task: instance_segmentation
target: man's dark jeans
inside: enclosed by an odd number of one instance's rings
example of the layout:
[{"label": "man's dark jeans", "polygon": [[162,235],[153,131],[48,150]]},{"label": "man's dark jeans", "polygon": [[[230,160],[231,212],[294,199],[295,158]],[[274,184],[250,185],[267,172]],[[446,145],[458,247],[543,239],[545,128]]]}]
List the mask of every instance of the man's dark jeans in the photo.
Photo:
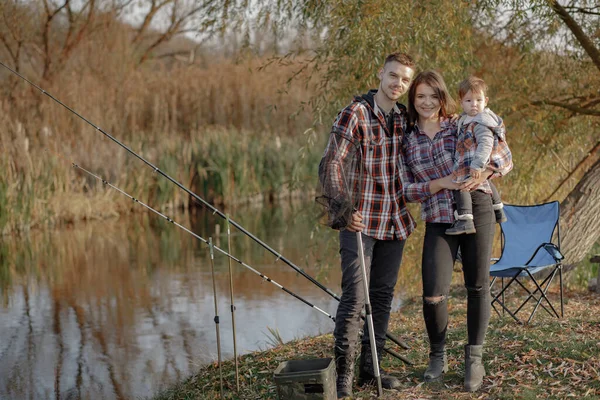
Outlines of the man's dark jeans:
[{"label": "man's dark jeans", "polygon": [[[378,240],[363,234],[362,237],[367,275],[369,279],[369,293],[372,310],[375,337],[378,348],[384,345],[387,331],[394,291],[402,258],[405,240]],[[334,333],[335,343],[339,349],[352,351],[356,348],[356,344],[361,323],[360,315],[365,303],[362,271],[358,254],[357,237],[355,232],[341,231],[339,235],[342,273],[342,291],[341,300],[337,309]],[[363,343],[368,345],[369,341],[367,326],[365,320],[364,327]]]}]

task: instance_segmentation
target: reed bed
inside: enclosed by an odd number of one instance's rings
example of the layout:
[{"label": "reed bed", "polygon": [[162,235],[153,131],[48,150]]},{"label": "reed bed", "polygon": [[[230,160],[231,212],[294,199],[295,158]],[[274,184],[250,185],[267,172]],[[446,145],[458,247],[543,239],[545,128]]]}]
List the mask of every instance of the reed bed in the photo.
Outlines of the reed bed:
[{"label": "reed bed", "polygon": [[[32,148],[17,138],[11,141],[2,134],[2,146],[6,155],[0,161],[3,173],[0,179],[0,225],[4,233],[27,230],[37,225],[71,222],[82,219],[96,219],[119,215],[141,209],[126,197],[105,186],[98,180],[70,165],[74,163],[96,174],[151,206],[163,210],[190,206],[192,201],[188,195],[164,178],[92,129],[87,135],[96,135],[84,146],[72,147],[70,142],[65,141]],[[127,144],[150,162],[212,204],[232,206],[253,201],[272,200],[283,197],[290,197],[304,190],[315,174],[318,163],[318,152],[299,153],[304,137],[282,137],[219,127],[213,127],[194,132],[189,139],[180,134],[155,138],[151,146],[143,137],[135,137]]]},{"label": "reed bed", "polygon": [[[116,56],[107,56],[99,70],[92,62],[83,65],[74,61],[70,68],[50,82],[39,83],[42,88],[124,143],[184,185],[212,203],[231,205],[291,195],[308,177],[315,176],[317,149],[306,149],[307,137],[302,133],[312,126],[312,115],[302,104],[309,98],[310,87],[305,82],[285,83],[293,66],[260,68],[266,59],[231,60],[199,58],[195,64],[156,62],[137,68],[126,60],[118,64]],[[140,199],[160,208],[190,206],[189,196],[164,179],[158,177],[151,170],[80,119],[33,88],[2,71],[0,79],[10,83],[0,90],[1,122],[0,145],[4,154],[0,166],[0,231],[5,233],[26,230],[36,225],[106,217],[127,212],[132,208],[130,203],[109,193],[90,177],[72,170],[69,163],[74,162],[104,178]],[[22,73],[35,82],[35,72],[26,70]],[[100,56],[85,52],[77,57],[89,56],[91,61]]]}]

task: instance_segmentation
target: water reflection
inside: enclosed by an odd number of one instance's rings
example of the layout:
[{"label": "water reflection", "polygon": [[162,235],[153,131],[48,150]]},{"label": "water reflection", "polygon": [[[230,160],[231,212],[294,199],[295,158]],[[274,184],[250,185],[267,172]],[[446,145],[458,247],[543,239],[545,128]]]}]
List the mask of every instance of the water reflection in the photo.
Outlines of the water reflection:
[{"label": "water reflection", "polygon": [[[127,399],[152,395],[162,388],[190,375],[202,365],[217,358],[213,294],[207,246],[172,225],[152,215],[139,215],[132,218],[83,224],[74,227],[36,233],[25,239],[4,238],[0,248],[0,399]],[[267,328],[277,329],[284,340],[331,331],[334,323],[329,319],[238,264],[233,263],[238,352],[242,353],[267,348],[273,340]],[[235,215],[237,221],[335,292],[339,294],[336,243],[328,229],[314,230],[314,220],[302,207],[288,209],[246,210]],[[337,302],[248,238],[234,231],[232,253],[261,272],[329,313],[334,314]],[[215,269],[223,357],[233,357],[228,266],[227,257],[216,254]],[[203,237],[213,236],[217,246],[227,249],[224,223],[211,215],[201,214],[196,216],[182,215],[175,219]],[[410,272],[415,261],[406,256],[399,287],[413,286],[416,274]]]}]

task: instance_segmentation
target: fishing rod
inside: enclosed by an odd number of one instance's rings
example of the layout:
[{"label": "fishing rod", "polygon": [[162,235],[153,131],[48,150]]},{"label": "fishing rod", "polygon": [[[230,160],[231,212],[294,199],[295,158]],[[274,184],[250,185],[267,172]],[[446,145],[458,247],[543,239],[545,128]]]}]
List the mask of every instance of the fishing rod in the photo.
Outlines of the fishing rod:
[{"label": "fishing rod", "polygon": [[[167,179],[189,195],[198,202],[203,205],[222,218],[226,220],[228,219],[226,215],[211,204],[187,188],[153,164],[134,151],[129,147],[77,112],[31,81],[21,74],[0,61],[0,65],[5,68],[54,101],[75,115],[111,140],[148,166],[155,172]],[[298,273],[339,302],[341,299],[338,295],[326,287],[271,247],[233,220],[229,218],[230,224],[260,245],[276,257],[275,263],[280,260],[293,269]],[[409,348],[406,344],[387,332],[386,336],[396,344],[405,349]]]},{"label": "fishing rod", "polygon": [[211,248],[243,266],[259,276],[266,281],[271,283],[302,302],[323,314],[334,321],[336,320],[332,315],[301,297],[252,267],[248,264],[215,245],[209,240],[205,239],[166,215],[153,208],[97,175],[73,162],[70,163],[75,168],[80,170],[100,181],[105,185],[117,191],[127,197],[135,203],[140,205],[183,230],[210,247]]},{"label": "fishing rod", "polygon": [[[239,369],[237,351],[236,329],[235,316],[234,294],[233,279],[231,258],[228,258],[229,283],[230,285],[230,306],[232,321],[233,346],[234,356],[235,371],[236,383],[236,388],[239,393]],[[228,251],[231,255],[232,252],[231,247],[231,232],[230,228],[229,217],[228,216],[226,222],[228,245]]]},{"label": "fishing rod", "polygon": [[[135,203],[140,205],[188,233],[208,246],[212,250],[216,251],[228,257],[230,261],[234,261],[258,275],[266,281],[271,283],[292,296],[314,309],[318,311],[335,322],[335,317],[278,283],[228,252],[214,245],[211,240],[207,240],[169,217],[131,195],[97,175],[73,162],[69,162],[73,167],[86,173],[103,183],[103,185],[107,186],[117,191],[127,197]],[[383,348],[387,353],[399,359],[408,365],[412,365],[411,361],[405,357],[388,348]],[[54,154],[66,160],[65,158],[56,153]]]},{"label": "fishing rod", "polygon": [[221,399],[224,399],[223,392],[223,378],[222,367],[221,348],[220,333],[219,324],[220,322],[218,310],[218,304],[216,284],[215,274],[214,255],[214,246],[211,238],[209,238],[210,261],[212,281],[214,302],[215,315],[214,320],[216,329],[217,349],[218,361],[218,365],[220,380],[220,391]]}]

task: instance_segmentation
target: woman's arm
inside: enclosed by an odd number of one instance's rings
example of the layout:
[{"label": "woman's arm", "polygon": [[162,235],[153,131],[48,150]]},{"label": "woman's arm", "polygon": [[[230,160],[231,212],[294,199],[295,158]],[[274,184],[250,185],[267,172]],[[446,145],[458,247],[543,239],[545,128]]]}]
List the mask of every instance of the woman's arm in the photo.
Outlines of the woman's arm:
[{"label": "woman's arm", "polygon": [[429,189],[432,195],[444,189],[455,190],[461,189],[462,185],[454,182],[453,181],[454,175],[448,175],[448,176],[441,178],[429,181]]},{"label": "woman's arm", "polygon": [[434,193],[430,192],[429,182],[416,182],[411,169],[406,160],[404,152],[399,155],[400,163],[401,181],[403,189],[403,194],[407,202],[423,202]]},{"label": "woman's arm", "polygon": [[456,190],[461,188],[460,184],[453,182],[453,175],[449,175],[445,177],[423,182],[415,182],[414,176],[410,168],[402,155],[402,172],[401,176],[403,188],[403,193],[407,202],[422,202],[443,189]]}]

